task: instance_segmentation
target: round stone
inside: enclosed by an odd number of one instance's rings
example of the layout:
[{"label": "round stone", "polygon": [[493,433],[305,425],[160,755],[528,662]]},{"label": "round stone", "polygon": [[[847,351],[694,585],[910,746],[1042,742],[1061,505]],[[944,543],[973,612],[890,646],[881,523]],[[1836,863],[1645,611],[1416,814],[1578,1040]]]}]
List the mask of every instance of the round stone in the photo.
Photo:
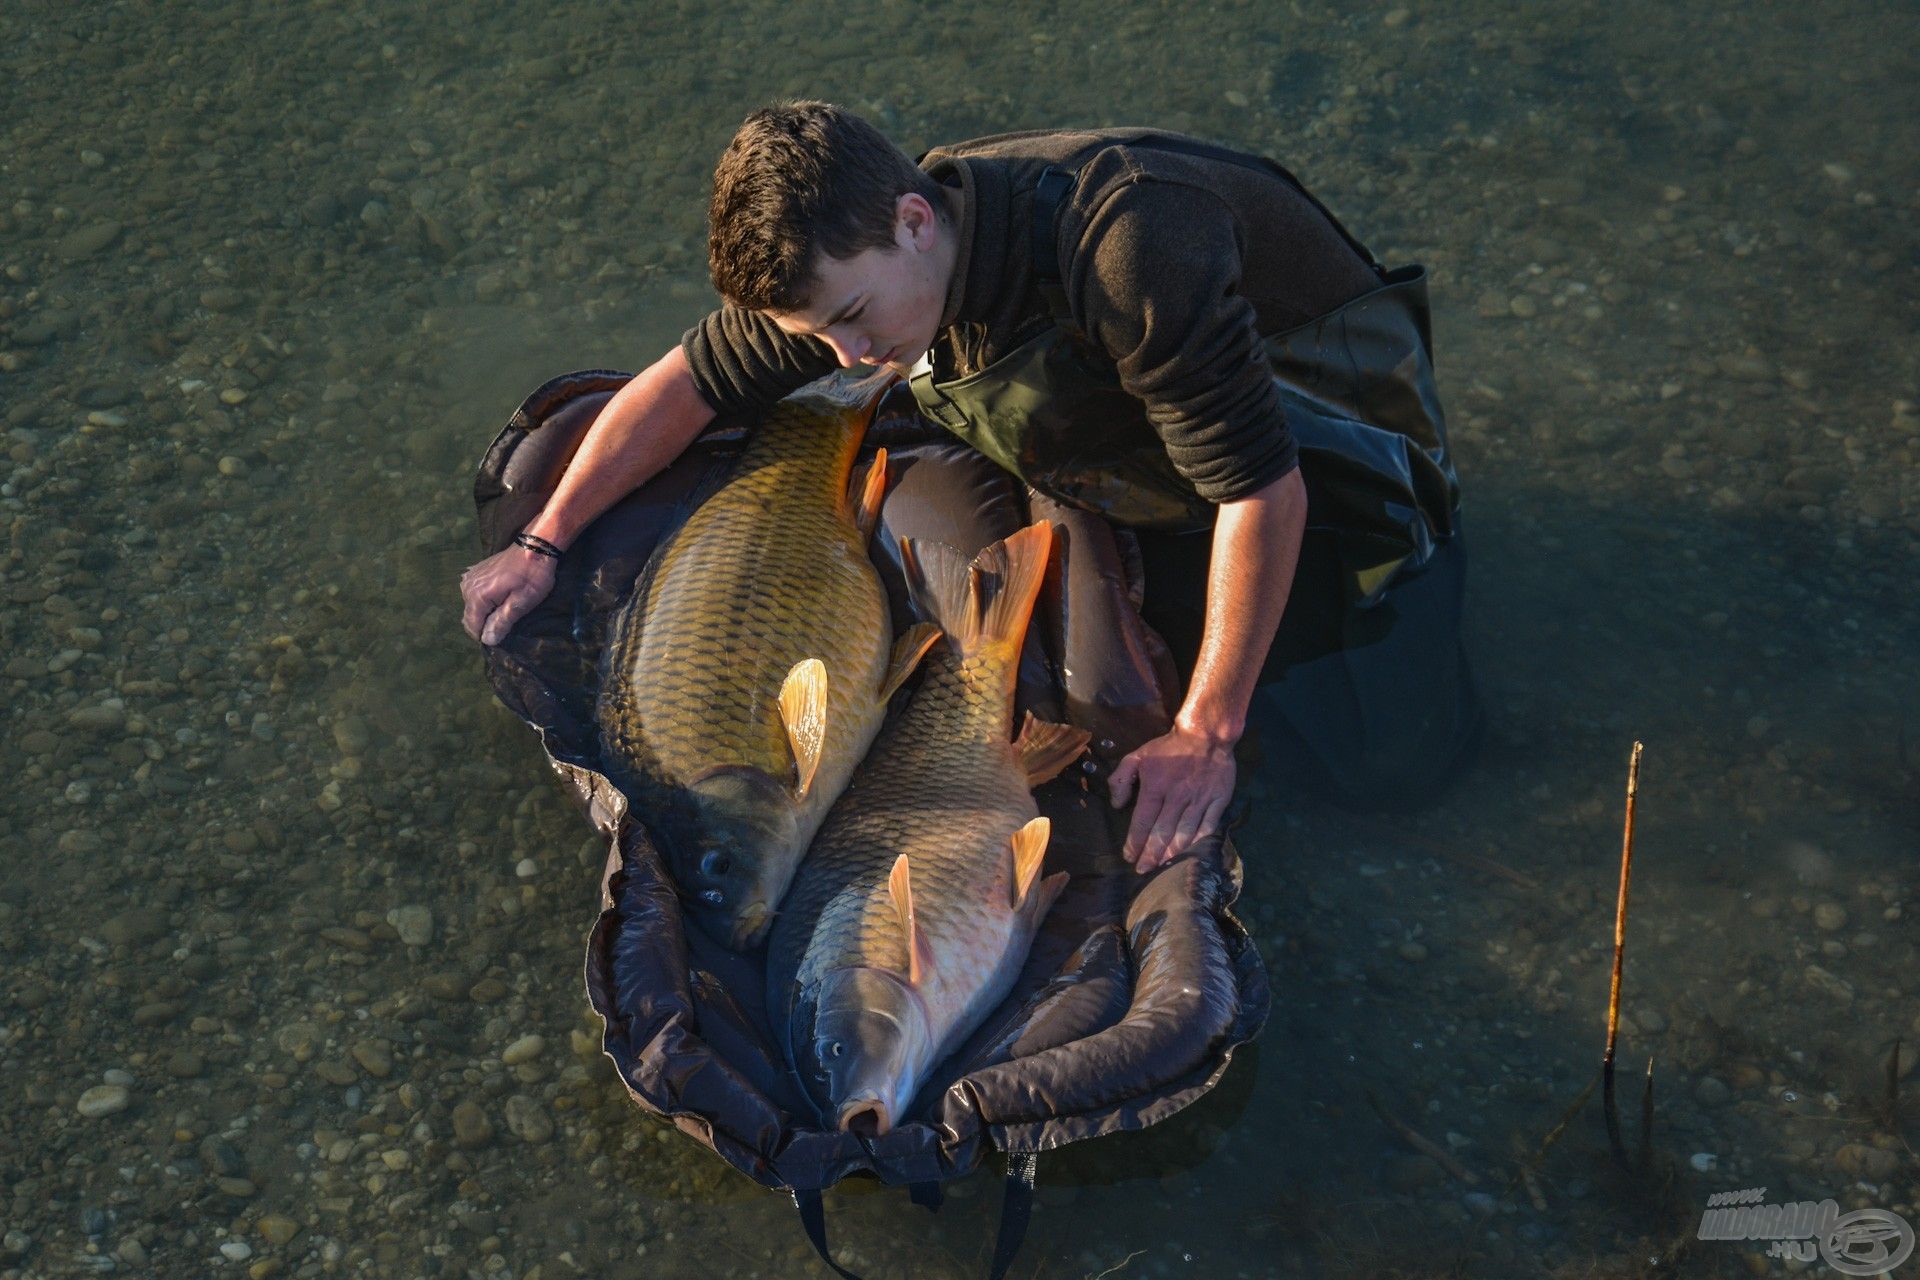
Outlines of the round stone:
[{"label": "round stone", "polygon": [[103,1084],[88,1089],[78,1099],[76,1109],[80,1115],[90,1118],[97,1118],[121,1112],[127,1108],[131,1100],[130,1090],[125,1086],[117,1084]]},{"label": "round stone", "polygon": [[1813,916],[1816,926],[1823,930],[1834,931],[1841,929],[1846,925],[1848,918],[1847,910],[1838,903],[1824,902],[1815,906]]},{"label": "round stone", "polygon": [[463,1101],[453,1108],[451,1118],[456,1144],[465,1149],[475,1149],[486,1145],[493,1137],[493,1125],[483,1109],[473,1101]]},{"label": "round stone", "polygon": [[508,1099],[505,1108],[508,1127],[515,1136],[532,1145],[538,1145],[551,1140],[555,1126],[535,1100],[525,1095],[514,1095]]},{"label": "round stone", "polygon": [[429,907],[410,904],[389,909],[386,917],[388,924],[395,929],[403,943],[410,946],[423,946],[430,942],[433,935],[433,916]]},{"label": "round stone", "polygon": [[392,1072],[392,1059],[390,1050],[384,1042],[372,1040],[363,1040],[351,1044],[349,1051],[362,1068],[377,1078],[387,1078]]},{"label": "round stone", "polygon": [[540,1034],[527,1034],[516,1039],[506,1046],[501,1055],[501,1060],[505,1065],[514,1066],[534,1060],[545,1051],[545,1039]]}]

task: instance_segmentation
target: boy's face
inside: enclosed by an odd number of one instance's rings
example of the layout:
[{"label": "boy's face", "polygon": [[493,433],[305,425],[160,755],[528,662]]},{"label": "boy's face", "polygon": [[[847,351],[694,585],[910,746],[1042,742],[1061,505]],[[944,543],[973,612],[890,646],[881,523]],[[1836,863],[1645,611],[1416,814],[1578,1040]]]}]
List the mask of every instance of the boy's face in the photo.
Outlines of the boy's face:
[{"label": "boy's face", "polygon": [[791,335],[815,337],[831,347],[843,368],[861,364],[889,367],[904,375],[931,345],[936,335],[955,258],[952,227],[941,222],[924,198],[910,193],[897,201],[894,245],[865,250],[846,260],[817,256],[811,305],[799,311],[769,313],[778,327]]}]

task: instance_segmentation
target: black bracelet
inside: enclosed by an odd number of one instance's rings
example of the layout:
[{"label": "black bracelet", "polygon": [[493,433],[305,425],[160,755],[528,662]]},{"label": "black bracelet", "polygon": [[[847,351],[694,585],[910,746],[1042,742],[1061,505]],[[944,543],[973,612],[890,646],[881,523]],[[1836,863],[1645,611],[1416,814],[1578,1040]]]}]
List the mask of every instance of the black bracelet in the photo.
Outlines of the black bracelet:
[{"label": "black bracelet", "polygon": [[562,550],[554,544],[537,536],[522,532],[513,538],[514,544],[538,555],[557,560],[563,556]]}]

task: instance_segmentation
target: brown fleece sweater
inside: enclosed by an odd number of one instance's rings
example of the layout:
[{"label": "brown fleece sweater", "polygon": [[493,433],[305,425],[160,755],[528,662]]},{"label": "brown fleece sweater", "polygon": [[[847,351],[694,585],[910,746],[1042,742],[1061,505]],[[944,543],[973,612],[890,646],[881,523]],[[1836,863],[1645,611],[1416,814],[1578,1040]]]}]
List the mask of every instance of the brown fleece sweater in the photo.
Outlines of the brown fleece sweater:
[{"label": "brown fleece sweater", "polygon": [[[1075,168],[1079,179],[1059,221],[1057,252],[1073,322],[1114,361],[1123,387],[1137,397],[1175,465],[1202,497],[1217,504],[1253,493],[1296,466],[1297,452],[1259,340],[1326,314],[1379,284],[1378,274],[1305,194],[1269,169],[1151,144],[1192,147],[1191,140],[1138,129],[1093,132],[1055,131],[1003,135],[936,149],[920,161],[931,177],[962,192],[955,270],[931,359],[939,382],[977,372],[1053,322],[1033,282],[1031,233],[1032,189],[1048,163]],[[758,409],[837,366],[828,347],[815,339],[789,337],[764,316],[727,305],[687,332],[682,342],[701,395],[721,413]]]}]

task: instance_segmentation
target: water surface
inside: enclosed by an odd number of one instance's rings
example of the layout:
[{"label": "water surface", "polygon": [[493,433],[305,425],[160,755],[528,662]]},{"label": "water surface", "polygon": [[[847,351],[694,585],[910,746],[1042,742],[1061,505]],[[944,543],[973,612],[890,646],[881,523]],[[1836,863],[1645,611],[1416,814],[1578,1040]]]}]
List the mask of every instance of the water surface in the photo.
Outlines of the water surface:
[{"label": "water surface", "polygon": [[[523,728],[495,706],[457,619],[456,575],[472,556],[471,466],[522,394],[559,371],[646,364],[707,307],[701,218],[709,166],[743,113],[779,95],[827,96],[869,114],[905,147],[1050,124],[1157,123],[1273,154],[1295,169],[1386,261],[1425,261],[1473,548],[1471,641],[1494,719],[1482,764],[1448,801],[1421,816],[1354,818],[1272,777],[1255,778],[1246,909],[1274,977],[1274,1018],[1211,1098],[1153,1130],[1052,1155],[1019,1276],[1599,1276],[1784,1274],[1759,1245],[1689,1242],[1710,1192],[1742,1188],[1893,1210],[1917,1226],[1914,1076],[1888,1115],[1883,1069],[1896,1036],[1920,1059],[1915,843],[1920,829],[1920,344],[1915,344],[1920,15],[1910,4],[1412,6],[972,4],[66,6],[23,0],[0,11],[0,619],[6,868],[0,880],[0,1276],[272,1274],[489,1277],[819,1275],[786,1204],[632,1107],[597,1055],[578,976],[599,856]],[[1646,741],[1623,1057],[1657,1062],[1656,1175],[1636,1183],[1613,1171],[1593,1106],[1517,1181],[1596,1066],[1603,1027],[1622,775],[1634,739]],[[990,1172],[961,1183],[938,1218],[861,1183],[828,1196],[846,1258],[871,1276],[981,1275],[997,1202]],[[1438,1143],[1478,1182],[1460,1182],[1397,1135],[1380,1111]]]}]

